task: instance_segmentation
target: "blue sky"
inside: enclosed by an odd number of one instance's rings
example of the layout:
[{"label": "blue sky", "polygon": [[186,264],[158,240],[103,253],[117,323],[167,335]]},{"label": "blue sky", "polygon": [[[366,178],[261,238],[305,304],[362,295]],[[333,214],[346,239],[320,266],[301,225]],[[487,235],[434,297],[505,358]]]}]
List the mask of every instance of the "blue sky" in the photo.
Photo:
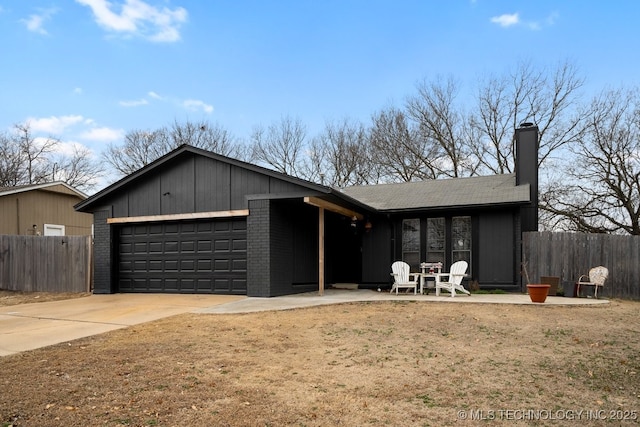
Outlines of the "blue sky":
[{"label": "blue sky", "polygon": [[640,1],[610,1],[386,0],[247,1],[239,0],[0,0],[0,131],[9,131],[14,123],[30,122],[34,134],[55,136],[67,144],[83,144],[98,154],[110,143],[119,144],[128,130],[149,130],[188,120],[215,122],[246,141],[255,125],[268,125],[287,115],[304,121],[311,135],[319,133],[326,120],[349,118],[367,122],[372,113],[413,94],[418,80],[452,76],[469,88],[485,73],[503,74],[525,60],[538,67],[553,66],[564,60],[572,60],[586,79],[585,91],[593,94],[606,87],[633,86],[640,84],[638,56]]}]

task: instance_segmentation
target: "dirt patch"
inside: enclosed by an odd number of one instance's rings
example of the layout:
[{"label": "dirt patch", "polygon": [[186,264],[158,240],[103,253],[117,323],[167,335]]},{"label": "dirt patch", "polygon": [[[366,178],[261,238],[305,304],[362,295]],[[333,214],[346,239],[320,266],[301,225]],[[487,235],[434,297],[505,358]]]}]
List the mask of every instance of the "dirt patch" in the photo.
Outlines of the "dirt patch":
[{"label": "dirt patch", "polygon": [[39,292],[26,292],[3,290],[0,289],[0,306],[7,306],[32,303],[56,301],[89,296],[91,293],[61,293]]},{"label": "dirt patch", "polygon": [[287,425],[313,426],[342,425],[444,426],[457,424],[486,425],[488,420],[497,425],[559,425],[573,422],[596,426],[613,419],[612,426],[637,424],[640,401],[640,333],[637,326],[640,303],[615,301],[608,305],[571,307],[488,305],[393,301],[334,305],[284,311],[232,315],[185,314],[63,344],[0,358],[0,424],[19,426],[192,426]]}]

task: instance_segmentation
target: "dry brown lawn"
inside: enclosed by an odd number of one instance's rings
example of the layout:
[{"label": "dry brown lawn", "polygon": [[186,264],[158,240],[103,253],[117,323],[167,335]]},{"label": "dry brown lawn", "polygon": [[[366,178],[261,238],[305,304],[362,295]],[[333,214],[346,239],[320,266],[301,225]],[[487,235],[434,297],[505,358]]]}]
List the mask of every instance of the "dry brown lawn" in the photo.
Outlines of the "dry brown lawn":
[{"label": "dry brown lawn", "polygon": [[39,292],[32,292],[10,291],[0,289],[0,306],[8,306],[21,304],[56,301],[74,298],[78,298],[90,295],[89,293],[61,293]]},{"label": "dry brown lawn", "polygon": [[0,426],[342,426],[555,425],[636,425],[640,408],[640,302],[614,301],[607,305],[571,307],[392,302],[343,304],[285,311],[227,315],[209,314],[185,314],[84,339],[0,358]]}]

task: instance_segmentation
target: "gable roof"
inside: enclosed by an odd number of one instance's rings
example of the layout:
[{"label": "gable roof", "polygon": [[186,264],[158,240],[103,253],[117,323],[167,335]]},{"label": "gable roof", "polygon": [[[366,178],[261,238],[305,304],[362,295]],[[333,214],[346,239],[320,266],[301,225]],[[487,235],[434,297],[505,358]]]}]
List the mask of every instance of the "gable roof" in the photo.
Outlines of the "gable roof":
[{"label": "gable roof", "polygon": [[136,180],[140,177],[155,170],[162,170],[163,165],[179,157],[189,153],[210,158],[219,161],[264,175],[298,185],[309,190],[315,194],[324,194],[330,201],[343,201],[364,209],[372,209],[338,190],[322,185],[288,175],[250,163],[228,157],[209,151],[186,144],[184,144],[147,165],[114,183],[79,203],[74,208],[79,211],[88,211],[100,200],[113,194],[125,186]]},{"label": "gable roof", "polygon": [[62,194],[68,194],[75,195],[82,199],[86,199],[87,195],[64,182],[60,181],[56,181],[56,182],[37,184],[24,185],[11,187],[0,187],[0,197],[36,190],[42,190],[54,192]]},{"label": "gable roof", "polygon": [[347,187],[342,191],[347,195],[380,211],[387,212],[464,207],[475,207],[495,205],[524,204],[530,202],[530,184],[515,186],[515,174],[500,175],[420,181],[416,182]]}]

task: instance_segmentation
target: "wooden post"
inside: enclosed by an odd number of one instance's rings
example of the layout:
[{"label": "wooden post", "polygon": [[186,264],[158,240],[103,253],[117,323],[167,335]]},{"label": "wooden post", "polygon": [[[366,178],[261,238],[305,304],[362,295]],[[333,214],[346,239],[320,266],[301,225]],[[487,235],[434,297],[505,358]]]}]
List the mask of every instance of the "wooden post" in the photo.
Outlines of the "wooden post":
[{"label": "wooden post", "polygon": [[324,208],[320,207],[319,210],[319,259],[319,294],[321,297],[324,293],[324,279],[325,281],[324,272],[324,260],[325,256],[324,245]]}]

